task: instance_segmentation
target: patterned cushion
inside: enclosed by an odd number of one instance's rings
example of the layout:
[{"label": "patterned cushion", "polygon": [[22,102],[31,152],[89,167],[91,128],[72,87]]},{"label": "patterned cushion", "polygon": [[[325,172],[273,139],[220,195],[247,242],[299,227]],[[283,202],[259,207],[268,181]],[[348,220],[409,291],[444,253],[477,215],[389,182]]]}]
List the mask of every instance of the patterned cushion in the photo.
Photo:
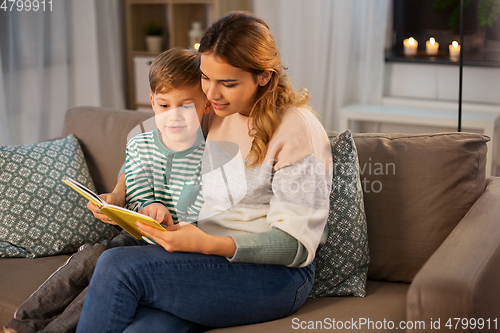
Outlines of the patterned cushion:
[{"label": "patterned cushion", "polygon": [[64,175],[73,178],[95,191],[80,145],[76,137],[72,134],[63,139],[27,145],[0,147],[0,257],[27,257],[32,258],[76,251],[80,245],[89,242],[99,242],[113,237],[118,234],[117,229],[94,218],[92,214],[86,207],[87,201],[62,182]]},{"label": "patterned cushion", "polygon": [[330,196],[330,210],[327,222],[328,232],[326,243],[318,248],[316,255],[316,272],[314,284],[309,297],[344,296],[351,295],[361,297],[365,297],[365,291],[369,258],[366,217],[365,213],[357,152],[351,133],[348,129],[347,131],[330,140],[334,165],[332,188]]}]

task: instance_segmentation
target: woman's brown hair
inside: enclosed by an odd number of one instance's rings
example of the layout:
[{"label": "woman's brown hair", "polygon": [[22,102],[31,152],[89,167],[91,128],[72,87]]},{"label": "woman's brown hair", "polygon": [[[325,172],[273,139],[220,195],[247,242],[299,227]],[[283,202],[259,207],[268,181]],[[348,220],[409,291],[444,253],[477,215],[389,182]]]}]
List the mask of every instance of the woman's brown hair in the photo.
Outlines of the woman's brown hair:
[{"label": "woman's brown hair", "polygon": [[276,128],[280,124],[283,113],[288,106],[305,106],[309,100],[308,90],[302,89],[298,94],[294,92],[290,81],[285,72],[285,68],[282,64],[278,50],[269,28],[265,22],[246,12],[233,12],[213,23],[207,30],[200,43],[199,52],[209,54],[233,66],[251,73],[255,78],[266,70],[270,70],[272,74],[270,81],[264,86],[258,86],[256,100],[249,115],[252,119],[252,127],[249,131],[249,135],[253,137],[251,149],[247,159],[247,166],[260,165],[264,161],[268,145]]}]

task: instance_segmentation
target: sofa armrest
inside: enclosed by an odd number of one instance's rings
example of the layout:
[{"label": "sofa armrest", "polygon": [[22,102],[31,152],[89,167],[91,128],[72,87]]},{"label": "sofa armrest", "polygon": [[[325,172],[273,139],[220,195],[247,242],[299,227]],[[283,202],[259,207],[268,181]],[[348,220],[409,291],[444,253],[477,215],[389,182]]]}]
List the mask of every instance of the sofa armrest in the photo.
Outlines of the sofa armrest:
[{"label": "sofa armrest", "polygon": [[433,321],[440,319],[441,328],[446,328],[447,319],[452,318],[453,325],[455,325],[453,318],[491,318],[491,325],[495,324],[493,320],[498,317],[498,312],[500,308],[500,284],[498,280],[500,276],[500,178],[494,177],[488,179],[486,190],[478,199],[457,226],[416,275],[409,289],[407,296],[407,319],[425,321],[428,326],[431,317]]}]

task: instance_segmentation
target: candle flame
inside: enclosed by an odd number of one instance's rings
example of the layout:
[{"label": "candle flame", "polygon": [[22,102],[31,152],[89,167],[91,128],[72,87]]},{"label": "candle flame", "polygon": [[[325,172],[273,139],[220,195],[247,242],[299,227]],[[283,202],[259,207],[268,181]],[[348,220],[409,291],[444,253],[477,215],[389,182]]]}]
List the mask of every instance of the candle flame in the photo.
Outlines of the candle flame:
[{"label": "candle flame", "polygon": [[431,37],[430,40],[429,39],[431,45],[434,45],[435,43],[435,38],[433,37]]},{"label": "candle flame", "polygon": [[412,37],[410,37],[408,42],[409,42],[410,45],[413,45],[415,41],[416,40]]},{"label": "candle flame", "polygon": [[458,42],[457,41],[453,41],[452,44],[453,47],[456,48],[458,47]]}]

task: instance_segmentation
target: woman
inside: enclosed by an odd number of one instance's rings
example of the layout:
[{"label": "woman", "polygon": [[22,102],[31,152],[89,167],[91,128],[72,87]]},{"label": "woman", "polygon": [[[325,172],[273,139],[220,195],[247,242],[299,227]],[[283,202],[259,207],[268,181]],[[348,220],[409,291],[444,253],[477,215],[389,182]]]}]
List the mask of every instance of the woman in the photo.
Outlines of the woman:
[{"label": "woman", "polygon": [[331,182],[331,156],[327,134],[311,110],[307,106],[308,94],[295,94],[283,68],[272,34],[264,22],[247,13],[232,13],[213,24],[202,39],[199,51],[201,55],[202,87],[214,110],[205,122],[209,129],[203,163],[203,193],[205,201],[197,227],[190,225],[175,225],[165,232],[139,224],[140,229],[160,245],[129,249],[119,248],[106,251],[100,258],[90,284],[77,332],[159,332],[202,331],[208,328],[249,324],[282,318],[295,312],[304,303],[313,284],[315,251],[322,237],[328,213]]}]

